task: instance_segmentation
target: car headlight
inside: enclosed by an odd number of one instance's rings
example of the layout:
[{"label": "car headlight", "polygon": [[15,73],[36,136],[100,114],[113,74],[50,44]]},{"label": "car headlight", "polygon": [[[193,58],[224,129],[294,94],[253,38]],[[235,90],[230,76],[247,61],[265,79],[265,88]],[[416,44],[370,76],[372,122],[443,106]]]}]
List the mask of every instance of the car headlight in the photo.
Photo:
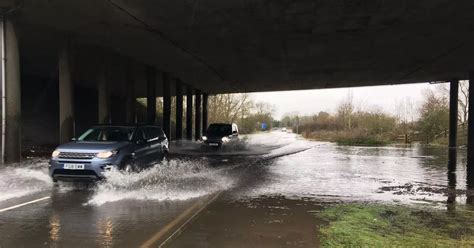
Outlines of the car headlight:
[{"label": "car headlight", "polygon": [[57,150],[56,150],[52,152],[52,158],[55,158],[59,156],[60,154],[61,153]]},{"label": "car headlight", "polygon": [[96,157],[101,159],[105,159],[109,158],[113,156],[118,152],[116,151],[103,151],[105,152],[100,152],[96,154]]},{"label": "car headlight", "polygon": [[202,136],[202,140],[205,141],[208,139],[206,136]]},{"label": "car headlight", "polygon": [[231,140],[227,137],[223,137],[222,140],[224,142],[228,142]]}]

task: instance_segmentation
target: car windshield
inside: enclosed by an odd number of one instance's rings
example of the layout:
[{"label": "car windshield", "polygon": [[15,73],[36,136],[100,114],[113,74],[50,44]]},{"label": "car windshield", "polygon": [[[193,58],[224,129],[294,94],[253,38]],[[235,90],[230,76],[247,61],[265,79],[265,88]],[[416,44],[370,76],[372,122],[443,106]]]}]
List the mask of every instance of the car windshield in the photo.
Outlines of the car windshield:
[{"label": "car windshield", "polygon": [[206,133],[207,133],[208,136],[224,136],[231,135],[232,133],[232,129],[231,125],[225,124],[211,124],[208,128]]},{"label": "car windshield", "polygon": [[132,141],[133,135],[135,128],[131,127],[112,127],[95,127],[88,130],[82,135],[77,139],[80,141],[90,141],[105,142],[109,142]]}]

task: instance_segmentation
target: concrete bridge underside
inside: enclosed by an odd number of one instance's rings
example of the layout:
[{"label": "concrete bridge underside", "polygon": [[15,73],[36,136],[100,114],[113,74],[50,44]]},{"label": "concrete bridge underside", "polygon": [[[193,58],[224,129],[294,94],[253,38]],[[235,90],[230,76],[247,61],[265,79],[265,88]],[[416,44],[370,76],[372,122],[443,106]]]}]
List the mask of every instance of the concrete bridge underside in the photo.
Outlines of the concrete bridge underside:
[{"label": "concrete bridge underside", "polygon": [[[17,161],[19,157],[21,130],[11,126],[23,126],[24,131],[33,130],[28,124],[37,125],[37,119],[46,116],[44,129],[54,130],[53,141],[64,142],[72,137],[74,129],[97,122],[132,121],[136,115],[131,104],[136,97],[147,97],[149,106],[154,105],[157,96],[164,96],[163,126],[171,133],[169,103],[171,95],[188,96],[187,110],[203,107],[205,113],[208,94],[383,85],[433,81],[450,81],[469,78],[469,73],[473,70],[474,2],[469,0],[321,0],[275,0],[154,0],[1,0],[0,5],[4,16],[5,54],[6,140],[13,144],[6,147],[7,160]],[[187,121],[185,137],[192,136],[192,112],[186,111]],[[181,136],[183,109],[181,105],[176,128]],[[148,122],[154,123],[154,110],[148,109]],[[195,118],[198,128],[206,118]],[[197,138],[202,128],[194,132]],[[195,102],[188,99],[195,95]]]}]

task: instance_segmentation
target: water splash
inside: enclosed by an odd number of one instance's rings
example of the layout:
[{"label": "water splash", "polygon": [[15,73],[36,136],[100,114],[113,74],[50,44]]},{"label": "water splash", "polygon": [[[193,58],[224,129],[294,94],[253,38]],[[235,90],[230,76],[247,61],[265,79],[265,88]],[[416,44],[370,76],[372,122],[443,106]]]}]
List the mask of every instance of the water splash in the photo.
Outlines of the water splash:
[{"label": "water splash", "polygon": [[3,191],[0,195],[0,201],[3,201],[28,195],[48,190],[53,184],[51,179],[48,174],[48,165],[47,160],[30,160],[20,164],[16,164],[0,169],[0,189]]},{"label": "water splash", "polygon": [[102,205],[109,202],[114,202],[122,200],[154,200],[158,201],[175,200],[185,200],[213,193],[230,187],[233,183],[230,177],[226,176],[226,169],[219,169],[208,167],[204,160],[172,160],[159,163],[149,169],[136,173],[126,173],[119,171],[113,171],[106,174],[107,180],[98,184],[94,194],[88,202],[91,205]]}]

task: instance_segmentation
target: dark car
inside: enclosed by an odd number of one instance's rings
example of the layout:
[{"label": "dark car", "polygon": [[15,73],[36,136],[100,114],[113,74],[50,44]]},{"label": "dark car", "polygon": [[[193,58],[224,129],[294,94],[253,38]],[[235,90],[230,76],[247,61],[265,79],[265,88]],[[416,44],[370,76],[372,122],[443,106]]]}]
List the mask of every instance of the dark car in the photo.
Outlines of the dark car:
[{"label": "dark car", "polygon": [[89,129],[76,140],[59,146],[53,153],[50,162],[50,167],[49,171],[50,175],[54,181],[61,180],[95,180],[104,178],[104,172],[116,169],[123,170],[129,172],[137,170],[148,166],[164,158],[168,152],[168,140],[162,129],[157,126],[148,125],[128,126],[113,126],[96,126]]},{"label": "dark car", "polygon": [[214,123],[209,125],[209,126],[202,137],[203,144],[206,146],[218,148],[225,144],[233,142],[237,140],[239,135],[238,126],[235,124],[218,123]]}]

